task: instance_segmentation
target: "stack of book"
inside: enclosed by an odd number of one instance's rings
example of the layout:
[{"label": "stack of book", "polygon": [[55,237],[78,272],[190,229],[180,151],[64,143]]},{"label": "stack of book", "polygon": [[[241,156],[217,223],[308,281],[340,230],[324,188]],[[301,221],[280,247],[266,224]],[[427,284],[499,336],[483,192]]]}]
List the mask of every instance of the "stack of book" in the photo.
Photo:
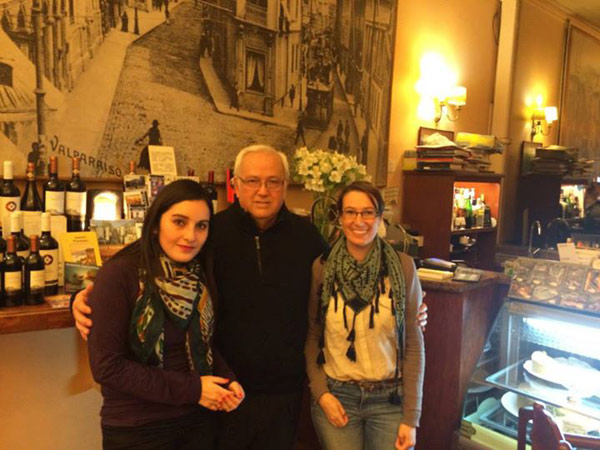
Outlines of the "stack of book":
[{"label": "stack of book", "polygon": [[470,156],[470,152],[455,145],[446,145],[442,146],[430,145],[417,146],[417,170],[463,170],[467,164],[467,160]]},{"label": "stack of book", "polygon": [[535,159],[534,157],[531,164],[531,169],[533,173],[553,175],[565,175],[569,172],[569,168],[573,161],[572,154],[568,149],[560,149],[538,148],[537,147]]}]

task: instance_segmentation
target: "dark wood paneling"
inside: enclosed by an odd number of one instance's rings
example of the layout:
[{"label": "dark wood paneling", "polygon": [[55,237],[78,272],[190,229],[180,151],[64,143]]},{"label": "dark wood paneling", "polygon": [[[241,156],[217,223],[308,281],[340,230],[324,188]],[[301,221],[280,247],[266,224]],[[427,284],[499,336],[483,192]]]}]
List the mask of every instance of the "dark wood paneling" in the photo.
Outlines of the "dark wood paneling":
[{"label": "dark wood paneling", "polygon": [[422,415],[417,440],[417,449],[428,450],[443,450],[452,448],[452,434],[460,425],[463,400],[467,385],[484,346],[486,339],[507,291],[507,285],[486,283],[478,287],[461,292],[451,292],[427,289],[426,302],[429,308],[429,321],[425,335],[426,361]]}]

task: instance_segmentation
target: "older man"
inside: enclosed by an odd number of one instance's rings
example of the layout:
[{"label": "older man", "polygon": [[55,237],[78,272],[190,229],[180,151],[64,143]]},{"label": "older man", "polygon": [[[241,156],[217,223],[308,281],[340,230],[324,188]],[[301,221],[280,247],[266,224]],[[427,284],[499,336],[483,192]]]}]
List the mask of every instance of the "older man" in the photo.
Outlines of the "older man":
[{"label": "older man", "polygon": [[236,158],[234,184],[239,201],[215,217],[212,234],[215,251],[215,271],[219,296],[219,311],[216,336],[218,347],[246,390],[247,397],[237,410],[224,416],[220,436],[220,449],[290,449],[293,445],[304,379],[303,347],[306,335],[307,319],[307,300],[309,293],[312,261],[326,249],[325,244],[315,227],[306,220],[288,211],[284,203],[289,175],[286,156],[270,147],[258,145],[243,149]]}]

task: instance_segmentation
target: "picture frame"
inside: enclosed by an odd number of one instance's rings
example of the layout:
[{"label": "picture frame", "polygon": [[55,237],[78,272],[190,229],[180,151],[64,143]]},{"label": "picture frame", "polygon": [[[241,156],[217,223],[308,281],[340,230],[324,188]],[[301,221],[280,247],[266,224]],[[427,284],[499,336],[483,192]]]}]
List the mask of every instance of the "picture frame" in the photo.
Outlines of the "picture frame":
[{"label": "picture frame", "polygon": [[455,135],[454,131],[442,130],[436,128],[420,127],[418,132],[417,141],[417,145],[424,145],[424,139],[429,136],[435,133],[439,133],[447,138],[452,141],[454,141],[454,137]]},{"label": "picture frame", "polygon": [[542,145],[539,143],[528,141],[523,141],[521,147],[521,175],[523,176],[531,173],[532,162],[536,155],[536,149]]}]

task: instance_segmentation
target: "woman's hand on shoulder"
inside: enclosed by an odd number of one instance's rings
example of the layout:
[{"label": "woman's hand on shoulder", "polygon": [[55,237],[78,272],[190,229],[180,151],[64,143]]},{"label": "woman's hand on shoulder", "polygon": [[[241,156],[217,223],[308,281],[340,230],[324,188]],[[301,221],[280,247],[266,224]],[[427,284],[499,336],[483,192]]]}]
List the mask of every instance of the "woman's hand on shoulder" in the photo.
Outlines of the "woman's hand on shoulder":
[{"label": "woman's hand on shoulder", "polygon": [[337,428],[341,428],[345,426],[348,422],[348,418],[344,408],[339,400],[334,395],[329,392],[327,392],[320,396],[318,403],[324,412],[327,418],[332,425]]},{"label": "woman's hand on shoulder", "polygon": [[200,376],[202,388],[201,393],[201,397],[199,401],[200,405],[208,409],[215,411],[224,409],[224,405],[229,404],[235,394],[225,387],[229,382],[229,380],[225,378],[214,376]]},{"label": "woman's hand on shoulder", "polygon": [[395,445],[395,450],[408,450],[416,445],[416,428],[405,424],[400,424],[398,430],[398,434]]},{"label": "woman's hand on shoulder", "polygon": [[[420,305],[417,317],[417,323],[420,328],[424,333],[428,320],[428,312],[427,314],[428,308],[427,306],[424,302]],[[423,297],[425,296],[425,292],[423,292]]]},{"label": "woman's hand on shoulder", "polygon": [[93,282],[83,290],[76,294],[72,307],[72,314],[75,321],[75,325],[81,336],[86,342],[91,328],[92,326],[92,321],[88,317],[91,313],[91,309],[88,305],[88,300],[93,288]]}]

